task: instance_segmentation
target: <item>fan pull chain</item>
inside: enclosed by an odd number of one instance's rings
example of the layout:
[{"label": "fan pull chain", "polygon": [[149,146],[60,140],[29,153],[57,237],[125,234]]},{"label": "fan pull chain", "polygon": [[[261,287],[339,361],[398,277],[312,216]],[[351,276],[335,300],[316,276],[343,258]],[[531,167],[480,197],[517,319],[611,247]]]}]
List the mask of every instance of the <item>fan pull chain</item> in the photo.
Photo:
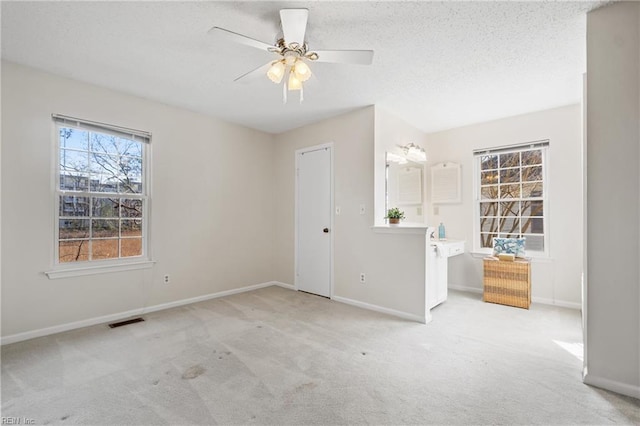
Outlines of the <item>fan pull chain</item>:
[{"label": "fan pull chain", "polygon": [[287,102],[287,81],[285,80],[283,84],[283,104],[286,104]]}]

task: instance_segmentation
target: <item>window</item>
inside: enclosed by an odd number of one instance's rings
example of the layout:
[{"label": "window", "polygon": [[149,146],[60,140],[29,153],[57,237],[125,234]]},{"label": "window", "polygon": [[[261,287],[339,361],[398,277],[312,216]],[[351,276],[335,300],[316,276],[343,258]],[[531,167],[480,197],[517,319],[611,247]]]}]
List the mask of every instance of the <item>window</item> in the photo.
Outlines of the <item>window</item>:
[{"label": "window", "polygon": [[479,252],[488,252],[492,247],[493,237],[519,238],[525,236],[527,254],[544,255],[548,253],[547,217],[548,205],[547,197],[548,193],[545,177],[545,166],[548,147],[548,140],[520,146],[491,150],[482,150],[474,151],[476,170],[475,176],[476,180],[474,249]]},{"label": "window", "polygon": [[61,264],[143,258],[147,256],[148,192],[146,157],[150,137],[149,133],[61,116],[54,115],[58,156],[56,171],[56,184],[55,209],[56,213],[55,262]]}]

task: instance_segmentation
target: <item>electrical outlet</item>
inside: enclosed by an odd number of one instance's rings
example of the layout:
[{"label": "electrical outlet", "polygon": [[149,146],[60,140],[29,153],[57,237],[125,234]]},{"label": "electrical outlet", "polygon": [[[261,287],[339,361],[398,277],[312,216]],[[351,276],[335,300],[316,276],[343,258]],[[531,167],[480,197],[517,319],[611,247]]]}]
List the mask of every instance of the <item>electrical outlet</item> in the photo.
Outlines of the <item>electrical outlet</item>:
[{"label": "electrical outlet", "polygon": [[360,281],[361,283],[365,283],[366,281],[366,277],[365,273],[360,273]]},{"label": "electrical outlet", "polygon": [[165,284],[171,283],[170,282],[170,277],[167,273],[167,275],[164,275],[164,279],[163,279]]}]

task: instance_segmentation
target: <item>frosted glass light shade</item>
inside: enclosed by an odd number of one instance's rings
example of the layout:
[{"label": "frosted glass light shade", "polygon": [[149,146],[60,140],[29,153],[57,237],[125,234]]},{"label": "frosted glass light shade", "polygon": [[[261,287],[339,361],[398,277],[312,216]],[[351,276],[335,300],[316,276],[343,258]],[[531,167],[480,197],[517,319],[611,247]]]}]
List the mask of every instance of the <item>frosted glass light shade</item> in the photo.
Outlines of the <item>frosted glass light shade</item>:
[{"label": "frosted glass light shade", "polygon": [[284,56],[284,62],[286,66],[292,66],[295,64],[298,57],[295,53],[291,52],[287,52]]},{"label": "frosted glass light shade", "polygon": [[288,82],[288,90],[292,91],[293,90],[301,90],[302,86],[302,82],[297,78],[295,72],[291,71],[290,74]]},{"label": "frosted glass light shade", "polygon": [[268,78],[273,82],[277,84],[281,82],[284,75],[285,69],[285,65],[281,61],[277,61],[272,64],[267,73]]},{"label": "frosted glass light shade", "polygon": [[426,162],[426,153],[423,149],[416,147],[410,147],[406,155],[407,159],[411,161],[418,162]]},{"label": "frosted glass light shade", "polygon": [[311,71],[309,67],[305,62],[300,59],[298,60],[297,60],[294,67],[294,71],[297,79],[303,82],[307,81],[311,76]]}]

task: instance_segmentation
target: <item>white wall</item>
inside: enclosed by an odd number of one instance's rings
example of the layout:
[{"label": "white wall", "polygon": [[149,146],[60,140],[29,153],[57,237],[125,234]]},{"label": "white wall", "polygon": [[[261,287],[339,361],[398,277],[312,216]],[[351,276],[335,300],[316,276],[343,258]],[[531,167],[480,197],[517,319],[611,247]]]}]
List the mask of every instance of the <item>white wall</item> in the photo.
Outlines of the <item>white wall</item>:
[{"label": "white wall", "polygon": [[592,11],[587,17],[587,205],[587,298],[586,371],[585,382],[640,398],[640,160],[640,3],[622,2]]},{"label": "white wall", "polygon": [[[465,240],[467,253],[449,259],[449,282],[452,287],[482,290],[482,258],[472,256],[474,210],[473,195],[473,150],[550,139],[548,170],[549,188],[549,213],[550,259],[532,261],[532,296],[534,300],[579,308],[581,301],[582,246],[583,242],[581,213],[582,199],[581,143],[582,139],[581,110],[579,104],[565,107],[517,116],[428,135],[427,151],[428,167],[440,162],[454,162],[462,164],[462,204],[438,204],[439,213],[435,214],[433,205],[429,205],[427,214],[433,223],[444,222],[448,238]],[[430,185],[426,190],[430,198]]]},{"label": "white wall", "polygon": [[[374,222],[374,193],[372,184],[374,180],[374,107],[368,107],[344,115],[277,135],[275,149],[276,175],[276,210],[275,275],[277,280],[289,284],[294,284],[294,266],[295,150],[302,148],[330,142],[334,143],[334,158],[335,206],[341,207],[341,214],[334,217],[334,296],[391,310],[417,317],[424,317],[424,235],[395,235],[374,233],[371,228]],[[362,271],[367,275],[366,284],[359,283],[359,275]],[[367,214],[359,215],[359,204],[365,204]]]},{"label": "white wall", "polygon": [[[273,202],[273,136],[198,114],[3,62],[2,81],[2,337],[35,330],[260,283],[272,281]],[[51,113],[58,113],[152,132],[152,191],[151,254],[156,263],[152,269],[51,280],[42,273],[51,269],[53,260],[53,225],[52,168],[54,149]],[[162,284],[163,274],[171,274],[171,285]]]}]

